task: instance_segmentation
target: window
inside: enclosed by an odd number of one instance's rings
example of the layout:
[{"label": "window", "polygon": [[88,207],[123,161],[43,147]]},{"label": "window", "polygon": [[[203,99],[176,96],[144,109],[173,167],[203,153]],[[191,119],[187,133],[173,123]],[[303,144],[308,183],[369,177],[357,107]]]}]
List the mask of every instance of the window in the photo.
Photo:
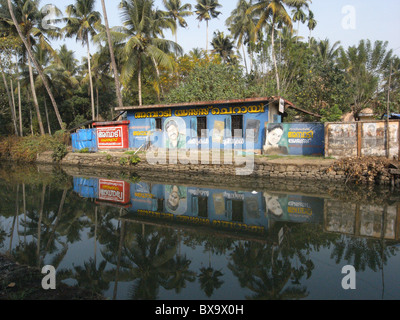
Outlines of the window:
[{"label": "window", "polygon": [[155,119],[156,125],[155,129],[158,130],[162,130],[162,120],[161,118],[157,118]]},{"label": "window", "polygon": [[[232,137],[243,137],[243,116],[241,115],[232,115],[232,128],[231,126],[232,132]],[[235,135],[235,131],[236,129],[236,133]],[[239,131],[240,129],[240,133]]]},{"label": "window", "polygon": [[198,137],[203,137],[203,135],[206,136],[206,133],[203,134],[202,131],[207,129],[207,118],[205,117],[197,117],[197,133]]},{"label": "window", "polygon": [[208,197],[198,197],[198,216],[200,217],[207,218],[208,216]]},{"label": "window", "polygon": [[243,207],[244,209],[243,201],[241,200],[232,200],[232,221],[235,222],[243,222]]}]

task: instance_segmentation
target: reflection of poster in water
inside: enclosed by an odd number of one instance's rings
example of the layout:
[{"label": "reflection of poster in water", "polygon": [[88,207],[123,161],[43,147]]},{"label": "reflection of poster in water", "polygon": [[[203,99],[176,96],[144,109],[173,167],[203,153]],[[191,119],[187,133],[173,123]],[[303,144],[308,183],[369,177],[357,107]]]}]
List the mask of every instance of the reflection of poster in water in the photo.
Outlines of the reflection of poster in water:
[{"label": "reflection of poster in water", "polygon": [[246,197],[245,200],[245,205],[248,217],[251,218],[255,219],[260,218],[259,206],[258,201],[258,197]]},{"label": "reflection of poster in water", "polygon": [[360,213],[361,217],[360,222],[360,235],[370,237],[380,237],[382,229],[381,222],[383,211],[382,207],[369,205],[361,205],[360,208]]},{"label": "reflection of poster in water", "polygon": [[260,120],[249,119],[248,121],[247,119],[246,132],[246,138],[248,142],[258,143],[259,132],[260,128]]},{"label": "reflection of poster in water", "polygon": [[217,194],[213,194],[213,199],[215,211],[216,216],[217,215],[224,215],[225,213],[225,199],[222,192]]},{"label": "reflection of poster in water", "polygon": [[340,202],[333,200],[325,200],[325,223],[326,231],[331,232],[337,232],[354,235],[355,233],[356,217],[356,205],[352,203],[344,202]]},{"label": "reflection of poster in water", "polygon": [[311,197],[296,195],[290,195],[270,194],[264,191],[264,195],[266,206],[266,212],[268,216],[275,220],[293,222],[319,222],[324,208],[324,200],[320,198]]},{"label": "reflection of poster in water", "polygon": [[214,123],[214,127],[212,137],[212,142],[215,143],[222,143],[222,142],[224,135],[225,125],[224,121],[215,121]]},{"label": "reflection of poster in water", "polygon": [[173,149],[186,149],[186,125],[183,119],[177,117],[173,117],[169,118],[165,121],[164,127],[164,131],[166,135],[166,148]]},{"label": "reflection of poster in water", "polygon": [[103,179],[99,179],[99,200],[111,202],[122,203],[124,204],[130,201],[130,184],[124,181],[107,180]]},{"label": "reflection of poster in water", "polygon": [[182,186],[170,185],[166,185],[165,188],[165,203],[166,211],[173,214],[180,215],[185,214],[187,210],[187,188]]}]

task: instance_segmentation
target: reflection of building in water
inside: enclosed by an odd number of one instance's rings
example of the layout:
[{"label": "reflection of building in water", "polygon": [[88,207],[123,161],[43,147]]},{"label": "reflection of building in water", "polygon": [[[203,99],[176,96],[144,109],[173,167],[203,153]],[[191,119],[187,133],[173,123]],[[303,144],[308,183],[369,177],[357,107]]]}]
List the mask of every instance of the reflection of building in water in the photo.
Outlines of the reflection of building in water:
[{"label": "reflection of building in water", "polygon": [[342,202],[331,200],[326,200],[324,214],[325,222],[325,230],[328,232],[332,232],[343,233],[358,236],[377,238],[382,238],[390,240],[399,240],[399,209],[397,205],[384,206],[370,205],[366,204],[360,205],[352,203]]}]

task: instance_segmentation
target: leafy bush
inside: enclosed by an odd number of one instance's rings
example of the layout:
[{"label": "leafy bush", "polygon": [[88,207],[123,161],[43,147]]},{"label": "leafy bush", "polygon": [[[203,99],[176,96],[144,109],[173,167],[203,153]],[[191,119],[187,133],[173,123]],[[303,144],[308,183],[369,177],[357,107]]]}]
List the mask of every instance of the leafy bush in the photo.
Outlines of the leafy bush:
[{"label": "leafy bush", "polygon": [[59,143],[54,146],[52,157],[54,161],[59,162],[65,157],[68,152],[67,153],[67,148],[65,144],[61,143]]},{"label": "leafy bush", "polygon": [[130,165],[135,165],[139,163],[140,163],[141,159],[136,155],[131,156],[129,157],[129,161]]}]

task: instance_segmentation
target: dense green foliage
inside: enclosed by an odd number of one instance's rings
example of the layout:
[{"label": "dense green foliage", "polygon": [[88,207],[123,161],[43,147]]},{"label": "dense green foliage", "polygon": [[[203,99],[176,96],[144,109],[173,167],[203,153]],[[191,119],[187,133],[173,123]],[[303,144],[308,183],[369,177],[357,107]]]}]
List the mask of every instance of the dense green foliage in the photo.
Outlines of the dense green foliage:
[{"label": "dense green foliage", "polygon": [[[212,39],[208,39],[209,50],[194,48],[188,53],[183,53],[178,43],[178,29],[187,27],[186,17],[194,15],[202,24],[220,16],[221,5],[215,0],[198,0],[195,7],[178,0],[163,0],[164,9],[156,8],[154,0],[124,0],[120,2],[121,26],[110,29],[110,38],[120,79],[123,104],[127,106],[244,98],[264,96],[282,96],[300,108],[322,116],[322,121],[338,121],[345,113],[352,113],[356,117],[361,110],[367,107],[373,109],[377,118],[385,113],[389,101],[390,112],[400,112],[400,60],[389,47],[388,42],[363,40],[348,48],[341,47],[339,42],[332,44],[327,40],[316,40],[311,35],[317,24],[309,0],[239,0],[235,9],[225,21],[229,31],[226,35],[217,29]],[[64,15],[69,17],[64,29],[57,23],[55,28],[46,29],[42,27],[40,0],[12,0],[13,11],[26,38],[31,44],[34,58],[41,67],[59,110],[64,128],[73,128],[91,119],[110,120],[116,116],[117,96],[106,31],[99,12],[88,13],[84,6],[94,7],[95,1],[73,0]],[[11,19],[6,0],[0,0],[0,135],[23,135],[53,133],[61,128],[41,76],[33,65],[30,71],[27,53]],[[81,61],[64,45],[57,49],[51,47],[53,38],[74,37],[86,47],[90,58],[84,57]],[[296,34],[301,22],[310,29],[310,37],[306,41]],[[286,121],[291,121],[298,114],[288,109]],[[172,31],[176,41],[165,40],[166,31]],[[313,121],[318,119],[300,114],[302,120]]]}]

